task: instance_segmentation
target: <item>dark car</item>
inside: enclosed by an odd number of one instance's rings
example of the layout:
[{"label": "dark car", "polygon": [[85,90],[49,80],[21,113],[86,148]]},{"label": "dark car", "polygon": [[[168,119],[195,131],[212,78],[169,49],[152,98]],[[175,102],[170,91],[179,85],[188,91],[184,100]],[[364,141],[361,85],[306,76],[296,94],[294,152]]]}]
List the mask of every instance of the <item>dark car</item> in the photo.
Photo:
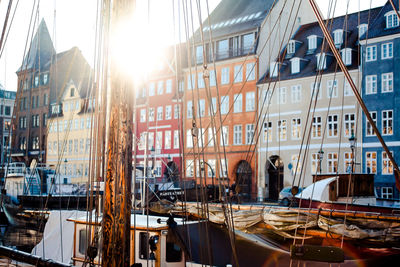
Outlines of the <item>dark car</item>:
[{"label": "dark car", "polygon": [[[285,206],[289,206],[291,204],[293,197],[292,191],[292,187],[290,186],[282,189],[279,194],[279,199],[278,199],[281,204]],[[300,193],[303,189],[304,188],[298,188],[298,192],[296,193]]]}]

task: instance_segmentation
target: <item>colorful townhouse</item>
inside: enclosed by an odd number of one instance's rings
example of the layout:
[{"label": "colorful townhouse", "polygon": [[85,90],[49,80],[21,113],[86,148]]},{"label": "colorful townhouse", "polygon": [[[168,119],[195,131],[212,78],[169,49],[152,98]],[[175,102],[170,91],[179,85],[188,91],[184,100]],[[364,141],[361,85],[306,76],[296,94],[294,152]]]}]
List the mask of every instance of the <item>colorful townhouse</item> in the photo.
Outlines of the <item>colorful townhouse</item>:
[{"label": "colorful townhouse", "polygon": [[148,75],[148,79],[136,88],[136,122],[134,129],[137,146],[135,159],[135,153],[133,153],[133,160],[136,160],[136,168],[138,173],[138,177],[143,177],[144,173],[144,166],[147,170],[146,178],[155,178],[156,182],[178,181],[180,177],[181,166],[181,136],[182,130],[181,97],[179,79],[180,66],[175,65],[175,47],[170,47],[166,49],[166,55],[163,62],[160,63],[158,69],[154,70]]},{"label": "colorful townhouse", "polygon": [[[337,64],[332,52],[328,47],[318,23],[303,24],[284,46],[280,56],[270,61],[268,70],[261,78],[258,83],[260,96],[259,101],[260,130],[259,155],[259,183],[263,188],[268,199],[277,200],[280,191],[283,187],[295,185],[300,187],[309,185],[312,181],[312,174],[327,174],[357,172],[362,172],[361,163],[361,148],[362,134],[361,113],[353,92]],[[354,82],[360,89],[361,81],[361,75],[359,71],[359,39],[368,29],[368,19],[379,13],[380,8],[330,19],[328,26],[335,45],[339,52]],[[351,147],[350,142],[354,140],[356,144]]]},{"label": "colorful townhouse", "polygon": [[0,150],[1,155],[0,162],[0,166],[2,166],[9,161],[10,151],[11,147],[11,143],[10,136],[12,136],[12,130],[11,123],[16,95],[16,92],[12,91],[7,91],[0,83],[0,125],[2,125],[0,128],[0,145],[1,143]]},{"label": "colorful townhouse", "polygon": [[[369,29],[363,36],[360,41],[362,52],[361,62],[362,78],[362,97],[376,125],[398,165],[400,158],[400,131],[399,127],[400,121],[400,76],[400,55],[399,51],[400,47],[400,23],[396,13],[388,1],[380,10],[380,11],[374,18]],[[393,166],[389,160],[388,156],[383,149],[366,117],[362,116],[362,141],[363,155],[362,166],[364,172],[375,174],[375,190],[377,197],[388,199],[399,199],[400,195],[395,185],[395,180],[393,170]],[[399,7],[398,2],[394,1],[398,12]]]}]

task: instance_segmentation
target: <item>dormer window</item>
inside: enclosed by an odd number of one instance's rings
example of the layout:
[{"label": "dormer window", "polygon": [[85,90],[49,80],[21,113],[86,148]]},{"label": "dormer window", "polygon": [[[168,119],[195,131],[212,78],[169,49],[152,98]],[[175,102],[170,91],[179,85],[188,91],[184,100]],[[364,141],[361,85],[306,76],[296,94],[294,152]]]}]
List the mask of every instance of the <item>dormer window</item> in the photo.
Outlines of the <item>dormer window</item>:
[{"label": "dormer window", "polygon": [[297,58],[294,58],[290,60],[291,62],[291,74],[295,74],[300,72],[300,58],[296,57]]},{"label": "dormer window", "polygon": [[278,76],[279,64],[278,62],[271,62],[270,65],[270,77],[276,77]]},{"label": "dormer window", "polygon": [[390,11],[385,14],[386,20],[386,28],[391,28],[398,27],[399,25],[399,21],[396,12],[392,10],[393,11]]},{"label": "dormer window", "polygon": [[340,47],[343,43],[343,31],[342,29],[338,29],[333,32],[334,38],[334,43],[336,47]]},{"label": "dormer window", "polygon": [[291,39],[288,43],[287,48],[287,54],[294,54],[296,49],[296,41],[292,40]]},{"label": "dormer window", "polygon": [[352,64],[352,50],[349,48],[345,48],[341,50],[341,56],[343,61],[346,66],[348,66]]},{"label": "dormer window", "polygon": [[368,30],[368,24],[360,24],[358,27],[358,34],[359,38],[363,36]]},{"label": "dormer window", "polygon": [[317,47],[317,36],[315,35],[310,35],[312,36],[307,37],[308,41],[308,49],[311,50],[315,50]]},{"label": "dormer window", "polygon": [[71,88],[70,93],[70,97],[74,97],[75,93],[75,89],[73,88]]},{"label": "dormer window", "polygon": [[321,70],[326,69],[326,53],[319,53],[316,55],[317,61],[317,70]]}]

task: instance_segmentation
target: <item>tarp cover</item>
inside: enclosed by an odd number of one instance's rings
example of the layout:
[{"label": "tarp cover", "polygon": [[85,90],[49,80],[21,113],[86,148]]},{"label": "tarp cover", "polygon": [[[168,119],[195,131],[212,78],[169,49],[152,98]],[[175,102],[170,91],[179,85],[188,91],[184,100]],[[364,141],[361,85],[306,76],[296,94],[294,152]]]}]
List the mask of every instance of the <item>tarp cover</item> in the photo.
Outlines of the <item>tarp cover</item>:
[{"label": "tarp cover", "polygon": [[61,210],[63,211],[57,210],[59,211],[51,211],[50,215],[45,227],[43,238],[32,250],[31,254],[41,256],[41,257],[65,263],[70,263],[73,255],[74,223],[66,220],[69,218],[76,218],[81,217],[86,215],[86,211]]}]

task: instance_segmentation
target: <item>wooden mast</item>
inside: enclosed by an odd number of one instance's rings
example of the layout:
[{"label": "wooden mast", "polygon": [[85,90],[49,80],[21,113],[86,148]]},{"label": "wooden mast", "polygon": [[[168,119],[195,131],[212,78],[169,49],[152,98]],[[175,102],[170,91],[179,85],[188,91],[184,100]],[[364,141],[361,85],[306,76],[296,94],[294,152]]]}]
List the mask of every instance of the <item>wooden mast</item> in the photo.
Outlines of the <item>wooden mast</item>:
[{"label": "wooden mast", "polygon": [[[103,238],[102,261],[103,266],[130,266],[130,234],[131,200],[132,164],[132,142],[133,108],[133,79],[120,70],[115,58],[113,56],[113,48],[111,45],[110,72],[110,103],[109,130],[107,148],[107,155],[108,153],[105,187],[104,209],[102,225],[103,229]],[[111,25],[111,33],[108,38],[117,30],[118,25],[128,21],[132,17],[135,0],[112,0]]]}]

